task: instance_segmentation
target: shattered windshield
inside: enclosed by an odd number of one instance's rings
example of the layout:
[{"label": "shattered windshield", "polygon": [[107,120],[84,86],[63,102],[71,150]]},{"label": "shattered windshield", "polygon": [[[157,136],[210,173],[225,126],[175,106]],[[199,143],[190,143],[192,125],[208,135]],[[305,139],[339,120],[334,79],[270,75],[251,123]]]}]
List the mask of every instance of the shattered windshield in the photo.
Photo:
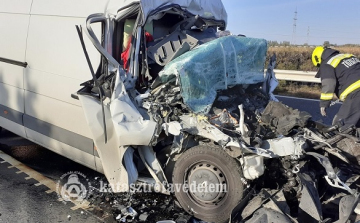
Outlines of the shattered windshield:
[{"label": "shattered windshield", "polygon": [[159,74],[160,79],[164,83],[168,82],[176,77],[179,82],[181,89],[181,94],[186,105],[195,113],[208,113],[217,95],[216,90],[224,90],[230,87],[240,84],[255,84],[264,81],[264,65],[266,56],[267,46],[266,40],[262,39],[240,37],[234,36],[227,36],[207,43],[200,46],[189,52],[184,54],[167,64]]}]

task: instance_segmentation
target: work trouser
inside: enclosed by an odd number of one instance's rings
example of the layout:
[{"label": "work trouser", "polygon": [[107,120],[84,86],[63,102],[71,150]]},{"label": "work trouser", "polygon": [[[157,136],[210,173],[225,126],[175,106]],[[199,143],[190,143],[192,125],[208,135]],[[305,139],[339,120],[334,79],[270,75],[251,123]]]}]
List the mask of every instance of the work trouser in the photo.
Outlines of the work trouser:
[{"label": "work trouser", "polygon": [[340,126],[343,131],[352,125],[353,125],[359,128],[360,126],[360,89],[358,89],[348,95],[340,108],[333,121],[333,125],[337,125],[336,124]]}]

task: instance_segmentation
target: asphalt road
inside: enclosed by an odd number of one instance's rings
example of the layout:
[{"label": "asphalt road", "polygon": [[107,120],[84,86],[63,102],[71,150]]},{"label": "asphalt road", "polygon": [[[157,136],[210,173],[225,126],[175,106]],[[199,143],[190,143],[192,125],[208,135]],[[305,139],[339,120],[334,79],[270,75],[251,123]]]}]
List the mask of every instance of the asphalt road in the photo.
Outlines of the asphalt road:
[{"label": "asphalt road", "polygon": [[0,134],[0,222],[45,222],[111,222],[113,217],[109,215],[109,221],[102,215],[91,213],[91,211],[75,207],[74,203],[60,201],[58,195],[55,191],[51,191],[43,184],[48,184],[47,179],[55,185],[62,175],[70,171],[78,171],[86,174],[89,179],[94,179],[103,175],[54,153],[25,139],[3,130]]},{"label": "asphalt road", "polygon": [[[141,216],[147,216],[147,220],[141,222],[155,222],[163,220],[173,219],[181,223],[186,223],[191,217],[176,205],[172,196],[152,193],[136,193],[132,195],[127,193],[114,194],[110,192],[98,192],[102,188],[101,183],[107,183],[104,175],[85,167],[55,153],[7,131],[3,131],[0,135],[0,223],[25,222],[47,223],[50,222],[103,222],[108,223],[117,222],[115,218],[121,214],[124,218],[123,209],[128,206],[133,207],[137,214],[135,221],[131,221],[131,216],[126,218],[126,222],[138,222]],[[70,173],[76,173],[84,186],[88,182],[92,185],[86,188],[88,191],[88,195],[84,201],[76,203],[61,200],[56,186],[65,184],[70,182]]]},{"label": "asphalt road", "polygon": [[[71,171],[77,171],[84,174],[91,181],[105,176],[92,170],[34,144],[5,130],[0,136],[0,222],[114,222],[114,216],[106,210],[103,210],[100,203],[99,207],[91,210],[74,207],[73,203],[59,201],[57,192],[51,191],[37,179],[30,177],[34,173],[38,174],[56,183],[65,174]],[[340,106],[340,103],[328,109],[328,117],[321,117],[319,110],[319,104],[318,100],[306,99],[302,99],[291,97],[276,96],[280,101],[294,108],[306,111],[310,113],[316,121],[322,120],[324,123],[329,125]],[[12,164],[8,161],[1,158],[1,154],[6,155],[18,161],[27,168],[24,173],[19,166]],[[28,173],[28,168],[31,173]]]},{"label": "asphalt road", "polygon": [[333,119],[335,115],[338,111],[341,105],[341,103],[337,103],[329,108],[327,110],[327,116],[325,117],[321,116],[320,111],[319,100],[311,99],[298,98],[294,97],[282,96],[276,95],[276,98],[278,98],[278,100],[291,107],[297,109],[304,111],[306,111],[312,115],[312,119],[315,121],[320,121],[324,123],[324,124],[331,125]]}]

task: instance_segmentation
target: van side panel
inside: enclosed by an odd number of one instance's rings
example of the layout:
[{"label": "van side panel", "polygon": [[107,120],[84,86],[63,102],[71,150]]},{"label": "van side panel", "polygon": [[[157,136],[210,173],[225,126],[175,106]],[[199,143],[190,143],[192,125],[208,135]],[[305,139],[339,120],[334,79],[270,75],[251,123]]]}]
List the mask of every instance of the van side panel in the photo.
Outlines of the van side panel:
[{"label": "van side panel", "polygon": [[86,166],[95,170],[96,170],[95,164],[91,162],[88,161],[93,160],[94,160],[94,156],[88,153],[86,153],[82,151],[67,144],[46,136],[36,131],[34,131],[28,128],[26,128],[27,135],[35,142],[38,144],[48,148],[49,149],[68,158]]},{"label": "van side panel", "polygon": [[31,13],[33,15],[39,14],[42,15],[65,16],[72,17],[80,17],[87,18],[90,14],[99,13],[104,13],[106,4],[108,0],[75,0],[77,1],[71,0],[33,0],[33,3]]},{"label": "van side panel", "polygon": [[30,116],[64,129],[86,137],[91,138],[89,127],[88,127],[81,107],[77,106],[57,100],[38,94],[26,91],[25,96],[26,103],[25,104],[26,115]]},{"label": "van side panel", "polygon": [[[27,51],[27,56],[26,58],[30,69],[46,72],[50,75],[57,75],[70,78],[77,79],[79,83],[91,79],[91,74],[86,61],[76,30],[75,25],[80,25],[85,22],[85,18],[63,17],[57,16],[35,15],[31,15],[28,38]],[[86,36],[84,36],[90,58],[95,70],[98,65],[100,60],[100,54],[95,49]],[[78,90],[80,88],[76,88],[72,93]]]},{"label": "van side panel", "polygon": [[[92,78],[91,74],[83,52],[75,26],[84,24],[88,15],[94,13],[103,11],[106,1],[80,1],[60,0],[52,1],[34,0],[32,5],[27,42],[26,60],[28,64],[24,75],[25,105],[24,123],[28,138],[56,152],[91,168],[96,169],[93,142],[90,130],[85,119],[84,113],[78,100],[71,98],[71,94],[75,93],[81,88],[80,84]],[[84,36],[85,43],[94,69],[98,67],[100,60],[100,56],[88,38]],[[101,36],[101,23],[97,26],[93,26],[94,31]]]},{"label": "van side panel", "polygon": [[69,92],[75,93],[79,88],[79,83],[84,82],[76,79],[49,73],[33,69],[26,69],[26,75],[24,75],[24,88],[27,91],[42,95],[70,104],[77,106],[81,106],[79,100],[75,100],[71,98]]},{"label": "van side panel", "polygon": [[[0,25],[1,40],[0,43],[0,57],[8,59],[20,61],[21,62],[25,62],[26,45],[27,31],[29,23],[29,15],[18,14],[0,13],[0,21],[10,21],[8,22],[1,22]],[[23,87],[23,72],[24,68],[16,65],[10,64],[4,62],[0,62],[0,82],[17,88],[22,89]],[[11,107],[17,110],[24,111],[16,107]]]},{"label": "van side panel", "polygon": [[[21,62],[25,62],[26,52],[26,44],[27,34],[30,16],[29,14],[32,0],[20,0],[16,1],[10,0],[0,0],[0,22],[0,34],[1,38],[0,45],[0,57],[7,59],[15,60]],[[21,136],[26,137],[25,130],[22,121],[22,115],[24,112],[24,97],[23,82],[24,68],[16,65],[0,62],[0,126],[1,126]]]},{"label": "van side panel", "polygon": [[[24,110],[24,105],[23,101],[24,93],[23,89],[12,86],[4,83],[0,83],[0,126],[23,137],[26,137],[22,117]],[[1,68],[1,61],[0,63],[0,70]],[[10,74],[6,73],[8,75],[12,75]]]},{"label": "van side panel", "polygon": [[33,0],[0,0],[0,13],[4,12],[5,13],[10,13],[25,14],[29,14]]}]

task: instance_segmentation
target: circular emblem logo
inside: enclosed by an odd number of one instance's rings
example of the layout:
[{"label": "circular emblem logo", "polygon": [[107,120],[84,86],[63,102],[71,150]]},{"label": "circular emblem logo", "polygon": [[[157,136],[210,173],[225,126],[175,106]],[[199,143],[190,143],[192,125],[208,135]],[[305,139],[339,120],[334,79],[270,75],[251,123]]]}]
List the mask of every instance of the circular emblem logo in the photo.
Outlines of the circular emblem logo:
[{"label": "circular emblem logo", "polygon": [[91,185],[89,181],[84,174],[81,173],[77,171],[75,172],[70,171],[70,172],[63,174],[58,181],[56,187],[56,191],[59,197],[60,198],[65,202],[71,201],[74,202],[81,202],[86,199],[87,199],[90,194],[90,189]]}]

